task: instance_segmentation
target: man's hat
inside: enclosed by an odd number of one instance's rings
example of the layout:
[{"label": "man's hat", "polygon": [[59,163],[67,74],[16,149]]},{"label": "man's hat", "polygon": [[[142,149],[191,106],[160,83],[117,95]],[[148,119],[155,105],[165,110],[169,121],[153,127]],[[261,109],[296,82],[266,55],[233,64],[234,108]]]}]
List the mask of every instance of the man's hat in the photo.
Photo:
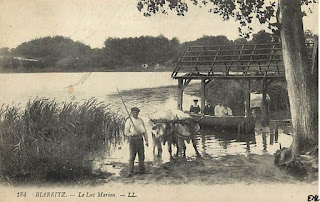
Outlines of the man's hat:
[{"label": "man's hat", "polygon": [[133,111],[140,112],[139,108],[135,107],[134,107],[130,109],[132,110],[130,111]]}]

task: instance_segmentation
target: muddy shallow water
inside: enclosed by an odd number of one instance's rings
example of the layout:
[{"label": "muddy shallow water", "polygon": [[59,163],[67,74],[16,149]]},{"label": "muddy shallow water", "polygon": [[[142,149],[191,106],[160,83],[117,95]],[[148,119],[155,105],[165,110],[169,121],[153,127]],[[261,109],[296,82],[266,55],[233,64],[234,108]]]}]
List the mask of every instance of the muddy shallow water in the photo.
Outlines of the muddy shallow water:
[{"label": "muddy shallow water", "polygon": [[[149,132],[148,119],[149,115],[161,109],[176,109],[177,105],[177,81],[170,78],[170,72],[154,72],[152,73],[140,72],[131,73],[127,72],[118,73],[114,72],[107,72],[105,73],[54,73],[16,74],[0,74],[0,78],[3,84],[0,88],[0,104],[4,104],[19,103],[23,107],[28,100],[37,97],[43,97],[55,99],[58,101],[75,101],[79,102],[93,97],[109,105],[110,109],[120,115],[126,115],[125,109],[117,92],[117,87],[121,92],[122,96],[128,108],[135,106],[140,108],[141,111],[139,115],[145,122]],[[286,134],[280,128],[278,140],[273,135],[273,126],[270,128],[256,128],[255,134],[239,137],[235,132],[219,131],[215,131],[202,129],[197,137],[197,146],[200,153],[204,159],[215,159],[230,155],[241,155],[256,154],[260,155],[269,154],[273,154],[281,147],[289,147],[292,141],[292,137]],[[120,169],[116,163],[128,163],[129,151],[127,140],[122,140],[117,146],[110,148],[105,152],[95,157],[95,167],[119,175]],[[146,162],[151,162],[151,166],[156,167],[170,161],[167,145],[163,146],[162,158],[160,159],[153,156],[152,147],[152,139],[149,133],[149,147],[145,147]],[[199,83],[195,82],[191,82],[185,91],[183,108],[187,109],[195,98],[199,98]],[[192,144],[187,144],[187,159],[195,159],[196,157]]]},{"label": "muddy shallow water", "polygon": [[[281,147],[290,147],[292,140],[292,136],[284,133],[281,129],[277,140],[275,140],[272,129],[268,128],[262,128],[256,130],[255,134],[250,134],[245,137],[240,137],[235,133],[224,131],[201,130],[199,135],[197,135],[197,147],[203,159],[219,159],[226,156],[235,155],[240,155],[247,156],[251,154],[263,155],[269,156],[274,154]],[[119,162],[121,164],[128,163],[129,155],[129,146],[127,141],[123,141],[119,146],[112,149],[107,152],[96,157],[95,165],[96,169],[99,169],[119,175],[122,167],[117,166]],[[163,146],[162,158],[153,155],[152,145],[152,141],[151,139],[149,147],[145,147],[145,162],[152,162],[151,167],[158,167],[167,162],[170,162],[170,157],[167,148],[167,144]],[[196,157],[194,149],[191,143],[187,145],[186,156],[188,160],[195,160]],[[136,157],[135,165],[138,165],[138,158]],[[173,153],[177,150],[173,147]],[[183,157],[179,155],[178,159]]]}]

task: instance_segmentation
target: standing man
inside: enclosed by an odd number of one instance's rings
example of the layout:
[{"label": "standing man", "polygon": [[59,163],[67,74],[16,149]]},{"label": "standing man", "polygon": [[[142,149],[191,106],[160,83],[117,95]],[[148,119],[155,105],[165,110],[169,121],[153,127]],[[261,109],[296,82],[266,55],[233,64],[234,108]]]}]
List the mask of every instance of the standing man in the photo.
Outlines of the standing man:
[{"label": "standing man", "polygon": [[125,124],[125,128],[124,131],[125,135],[129,137],[129,148],[130,152],[129,165],[129,170],[128,177],[130,177],[133,175],[134,165],[134,161],[137,153],[138,153],[139,165],[139,170],[141,173],[145,172],[144,157],[145,159],[144,150],[143,138],[144,136],[146,146],[148,147],[148,137],[146,129],[144,123],[142,119],[138,117],[139,112],[140,112],[139,108],[135,107],[131,108],[131,115],[127,120]]}]

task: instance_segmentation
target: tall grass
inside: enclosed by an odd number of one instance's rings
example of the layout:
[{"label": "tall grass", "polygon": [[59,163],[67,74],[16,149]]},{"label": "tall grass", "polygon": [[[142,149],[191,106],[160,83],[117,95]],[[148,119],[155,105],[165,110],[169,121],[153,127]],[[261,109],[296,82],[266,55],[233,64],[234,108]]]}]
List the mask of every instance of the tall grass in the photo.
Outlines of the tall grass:
[{"label": "tall grass", "polygon": [[2,107],[0,111],[0,169],[1,175],[10,178],[18,179],[53,180],[71,180],[92,173],[92,162],[89,157],[96,153],[104,150],[117,142],[122,135],[123,119],[110,111],[108,107],[102,103],[98,103],[95,99],[88,100],[82,104],[72,102],[60,104],[54,100],[42,99],[39,98],[28,102],[25,109],[21,110],[15,106]]}]

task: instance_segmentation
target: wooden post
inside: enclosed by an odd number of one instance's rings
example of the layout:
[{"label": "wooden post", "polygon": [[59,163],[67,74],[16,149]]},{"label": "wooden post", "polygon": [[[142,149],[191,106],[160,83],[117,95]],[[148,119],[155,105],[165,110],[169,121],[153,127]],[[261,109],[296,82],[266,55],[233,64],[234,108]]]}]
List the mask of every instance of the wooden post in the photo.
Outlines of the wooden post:
[{"label": "wooden post", "polygon": [[[278,143],[278,139],[279,133],[278,128],[278,124],[276,124],[275,129],[275,143]],[[281,149],[281,148],[280,147],[280,149]]]},{"label": "wooden post", "polygon": [[245,117],[251,116],[250,102],[250,98],[251,84],[250,80],[245,81],[248,83],[248,87],[246,91],[245,107]]},{"label": "wooden post", "polygon": [[268,126],[269,124],[269,114],[268,110],[266,97],[267,93],[267,83],[265,79],[263,79],[263,84],[262,95],[261,112],[262,117],[261,115],[262,128],[263,127]]},{"label": "wooden post", "polygon": [[240,136],[241,132],[241,123],[239,123],[238,126],[238,131],[237,135]]},{"label": "wooden post", "polygon": [[267,151],[267,144],[266,131],[262,131],[262,136],[263,150],[261,151]]},{"label": "wooden post", "polygon": [[178,80],[178,96],[177,105],[177,109],[182,111],[184,109],[182,108],[183,102],[183,80],[184,79],[180,78]]},{"label": "wooden post", "polygon": [[201,91],[200,89],[201,93],[201,111],[204,115],[205,103],[205,81],[203,78],[201,81]]},{"label": "wooden post", "polygon": [[270,133],[270,145],[273,145],[274,141],[274,138],[275,134],[271,132]]},{"label": "wooden post", "polygon": [[246,93],[246,100],[245,104],[246,102],[245,109],[245,118],[246,122],[245,126],[246,124],[245,130],[246,132],[250,132],[251,128],[251,119],[252,113],[251,115],[250,101],[251,85],[251,80],[247,80],[246,82],[248,83],[248,87]]}]

